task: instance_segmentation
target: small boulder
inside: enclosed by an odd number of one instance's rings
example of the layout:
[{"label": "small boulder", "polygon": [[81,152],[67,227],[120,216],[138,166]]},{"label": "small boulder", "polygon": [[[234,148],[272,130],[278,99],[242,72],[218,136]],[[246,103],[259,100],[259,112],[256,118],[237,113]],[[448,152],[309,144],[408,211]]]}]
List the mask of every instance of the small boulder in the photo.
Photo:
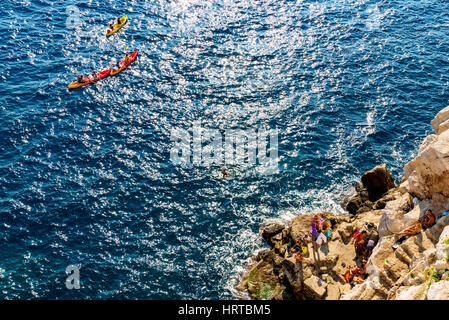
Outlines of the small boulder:
[{"label": "small boulder", "polygon": [[322,300],[324,297],[327,291],[327,283],[317,277],[313,275],[312,276],[306,279],[303,283],[303,294],[306,299],[317,300]]},{"label": "small boulder", "polygon": [[357,195],[356,195],[348,201],[345,208],[348,212],[352,214],[356,214],[358,211],[361,206],[362,208],[363,203],[361,197]]},{"label": "small boulder", "polygon": [[380,199],[381,200],[376,201],[373,207],[376,210],[384,209],[386,205],[386,202],[384,200]]},{"label": "small boulder", "polygon": [[272,243],[282,242],[283,239],[281,231],[280,233],[278,233],[271,237],[270,239]]},{"label": "small boulder", "polygon": [[284,225],[274,222],[265,225],[261,227],[262,235],[265,240],[268,240],[282,231],[285,227]]},{"label": "small boulder", "polygon": [[360,189],[362,190],[357,190],[356,194],[351,197],[347,198],[344,199],[342,203],[343,208],[346,209],[349,213],[354,214],[358,214],[372,210],[373,206],[373,204],[369,199],[369,195],[367,191],[368,190]]},{"label": "small boulder", "polygon": [[364,203],[369,202],[369,194],[367,190],[364,189],[362,190],[357,194],[360,196],[362,202]]},{"label": "small boulder", "polygon": [[390,189],[395,188],[395,184],[393,179],[385,164],[374,167],[372,170],[371,170],[364,173],[361,178],[363,186],[368,190],[369,200],[373,202],[379,199]]},{"label": "small boulder", "polygon": [[354,229],[352,224],[350,223],[344,222],[342,223],[341,223],[337,230],[339,235],[340,235],[341,240],[345,243],[348,243],[351,239],[354,232]]}]

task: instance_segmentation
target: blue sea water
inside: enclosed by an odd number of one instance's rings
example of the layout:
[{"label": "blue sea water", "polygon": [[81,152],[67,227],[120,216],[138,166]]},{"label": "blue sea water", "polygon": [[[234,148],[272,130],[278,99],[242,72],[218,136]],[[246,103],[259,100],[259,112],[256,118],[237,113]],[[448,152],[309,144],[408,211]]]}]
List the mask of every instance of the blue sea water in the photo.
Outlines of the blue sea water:
[{"label": "blue sea water", "polygon": [[[2,1],[0,76],[0,297],[4,299],[78,299],[99,298],[154,299],[232,299],[246,260],[264,244],[257,232],[260,224],[271,219],[287,219],[302,213],[325,210],[342,213],[339,202],[364,171],[385,162],[399,183],[404,165],[414,157],[423,138],[431,133],[430,120],[449,103],[449,1],[441,0],[338,0],[302,1],[274,0],[72,1]],[[220,167],[194,166],[188,169],[170,162],[170,133],[173,128],[189,129],[196,120],[205,128],[226,129],[273,128],[279,132],[279,170],[273,175],[262,175],[253,167],[230,166],[231,178],[220,178]],[[71,92],[66,85],[75,80],[74,70],[84,73],[111,67],[122,58],[125,44],[128,51],[140,50],[138,59],[123,73]],[[80,265],[81,289],[68,290],[65,285],[68,265]],[[109,39],[103,35],[110,21],[126,13],[130,23]]]}]

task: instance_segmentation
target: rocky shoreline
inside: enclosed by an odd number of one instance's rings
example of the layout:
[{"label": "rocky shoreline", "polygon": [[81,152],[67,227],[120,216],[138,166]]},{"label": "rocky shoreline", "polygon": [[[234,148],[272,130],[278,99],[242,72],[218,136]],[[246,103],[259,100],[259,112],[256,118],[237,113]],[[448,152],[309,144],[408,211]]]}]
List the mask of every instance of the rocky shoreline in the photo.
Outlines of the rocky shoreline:
[{"label": "rocky shoreline", "polygon": [[[295,217],[288,225],[270,223],[261,227],[261,234],[271,248],[259,251],[237,290],[248,293],[251,299],[304,300],[359,300],[414,299],[449,300],[449,217],[446,213],[449,209],[449,106],[439,112],[431,124],[435,132],[424,139],[417,156],[404,167],[404,175],[399,186],[395,185],[394,181],[385,165],[378,166],[363,174],[354,194],[341,202],[347,213],[338,215],[329,212],[311,213]],[[319,248],[310,244],[306,253],[299,262],[290,251],[296,242],[311,232],[311,217],[317,214],[331,223],[332,238]],[[392,248],[398,239],[395,235],[425,214],[430,208],[437,219],[433,225],[417,234],[408,236],[396,249]],[[357,230],[366,231],[366,236],[376,244],[364,265],[355,250],[353,235]],[[359,283],[348,283],[343,276],[350,266],[365,268],[364,280]]]}]

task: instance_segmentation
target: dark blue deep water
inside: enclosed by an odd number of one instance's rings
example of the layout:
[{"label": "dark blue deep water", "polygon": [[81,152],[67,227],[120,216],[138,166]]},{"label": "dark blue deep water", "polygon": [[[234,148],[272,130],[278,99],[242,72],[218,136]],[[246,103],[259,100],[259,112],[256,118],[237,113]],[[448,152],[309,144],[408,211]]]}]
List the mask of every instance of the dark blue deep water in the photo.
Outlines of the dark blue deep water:
[{"label": "dark blue deep water", "polygon": [[[2,0],[0,75],[0,298],[26,298],[72,299],[87,298],[116,298],[143,299],[232,298],[246,259],[264,245],[257,231],[260,224],[271,219],[288,219],[298,214],[319,210],[342,212],[338,202],[364,171],[385,162],[399,182],[403,167],[416,153],[423,138],[431,133],[430,120],[449,103],[449,0],[345,0],[333,1],[241,0],[105,1],[70,1]],[[227,129],[273,128],[279,131],[279,168],[274,175],[263,175],[250,166],[230,166],[231,178],[220,178],[220,166],[181,167],[170,162],[170,133],[173,128],[189,129],[196,119],[204,128]],[[131,51],[139,49],[139,59],[119,75],[71,92],[66,86],[76,78],[73,69],[84,73],[109,67],[123,57],[124,45]],[[81,289],[68,291],[65,286],[67,265],[80,265]],[[130,21],[118,34],[107,39],[104,35],[107,26],[117,15],[127,13]]]}]

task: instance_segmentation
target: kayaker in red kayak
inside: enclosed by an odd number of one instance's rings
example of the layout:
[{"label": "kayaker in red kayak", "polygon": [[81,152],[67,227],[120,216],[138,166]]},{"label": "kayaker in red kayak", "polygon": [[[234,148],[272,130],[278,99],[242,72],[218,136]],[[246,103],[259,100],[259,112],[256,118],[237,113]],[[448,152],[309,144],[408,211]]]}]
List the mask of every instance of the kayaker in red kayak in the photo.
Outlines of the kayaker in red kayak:
[{"label": "kayaker in red kayak", "polygon": [[[129,60],[129,55],[127,52],[124,58],[124,63],[127,63]],[[122,62],[117,62],[116,67],[117,69],[114,70],[119,70],[122,66]]]},{"label": "kayaker in red kayak", "polygon": [[93,81],[97,76],[98,75],[96,71],[95,71],[93,67],[91,67],[92,73],[90,77]]}]

